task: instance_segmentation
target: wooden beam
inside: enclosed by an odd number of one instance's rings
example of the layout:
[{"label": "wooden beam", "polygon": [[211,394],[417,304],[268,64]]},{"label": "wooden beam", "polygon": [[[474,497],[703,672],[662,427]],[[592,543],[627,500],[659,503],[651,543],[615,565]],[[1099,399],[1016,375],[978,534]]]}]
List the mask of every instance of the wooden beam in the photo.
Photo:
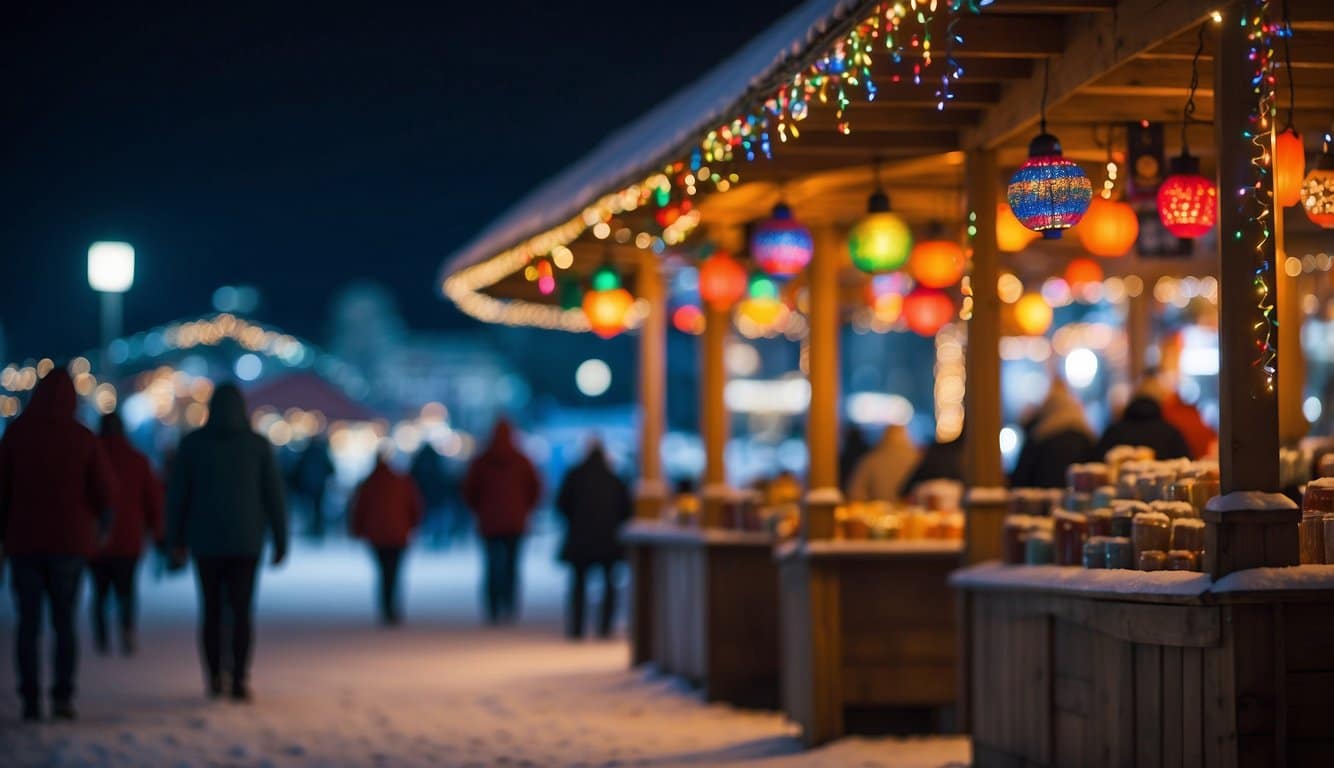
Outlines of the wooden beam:
[{"label": "wooden beam", "polygon": [[[1121,0],[1116,13],[1070,17],[1063,38],[1057,38],[1062,50],[1050,60],[1050,82],[1047,101],[1049,107],[1060,103],[1094,80],[1126,61],[1205,19],[1219,0]],[[1001,103],[991,110],[980,126],[965,137],[965,145],[972,147],[994,147],[1016,134],[1028,131],[1038,120],[1044,87],[1043,78],[1040,71],[1032,79],[1005,86]],[[1034,36],[1036,30],[1017,34]]]},{"label": "wooden beam", "polygon": [[659,517],[670,493],[663,471],[661,444],[665,429],[668,306],[665,283],[658,258],[648,251],[638,251],[640,264],[636,275],[638,297],[649,305],[648,314],[639,330],[639,380],[640,412],[639,481],[636,487],[635,508],[637,517],[655,519]]},{"label": "wooden beam", "polygon": [[[1026,56],[1040,58],[1060,53],[1064,48],[1062,44],[1066,19],[1048,15],[998,15],[985,13],[980,15],[959,17],[956,32],[965,40],[959,50],[975,58]],[[936,17],[941,29],[937,40],[944,40],[946,26],[945,15]]]},{"label": "wooden beam", "polygon": [[852,133],[845,135],[831,131],[803,132],[801,136],[775,147],[774,152],[777,157],[793,154],[829,154],[833,152],[852,152],[869,159],[874,155],[886,156],[948,151],[958,148],[958,134],[954,131],[927,130],[907,131],[881,131],[870,128],[858,129],[854,123]]},{"label": "wooden beam", "polygon": [[[1328,68],[1334,65],[1334,32],[1318,28],[1304,30],[1294,21],[1295,32],[1290,41],[1294,69],[1309,68]],[[1172,60],[1189,62],[1194,56],[1198,41],[1194,31],[1189,30],[1183,34],[1178,34],[1145,52],[1141,58],[1149,60]],[[1217,47],[1212,35],[1206,35],[1204,50],[1201,56],[1202,61],[1212,62]],[[1277,54],[1281,63],[1281,45]]]},{"label": "wooden beam", "polygon": [[986,14],[1053,14],[1109,13],[1116,9],[1117,0],[999,0],[984,9]]},{"label": "wooden beam", "polygon": [[[857,101],[848,107],[847,114],[854,133],[864,130],[888,131],[903,130],[916,131],[926,129],[932,129],[970,127],[978,121],[983,113],[981,109],[961,107],[953,103],[944,110],[938,110],[933,107],[914,107],[896,103],[866,102]],[[805,124],[802,124],[803,136],[807,133]]]},{"label": "wooden beam", "polygon": [[999,340],[1000,326],[1000,301],[996,289],[999,267],[999,252],[996,239],[996,215],[999,198],[1000,178],[994,149],[968,152],[966,164],[968,208],[976,216],[970,276],[973,293],[973,314],[968,323],[968,336],[965,351],[966,376],[965,393],[965,456],[966,482],[971,487],[992,487],[1004,485],[999,439],[1002,417]]}]

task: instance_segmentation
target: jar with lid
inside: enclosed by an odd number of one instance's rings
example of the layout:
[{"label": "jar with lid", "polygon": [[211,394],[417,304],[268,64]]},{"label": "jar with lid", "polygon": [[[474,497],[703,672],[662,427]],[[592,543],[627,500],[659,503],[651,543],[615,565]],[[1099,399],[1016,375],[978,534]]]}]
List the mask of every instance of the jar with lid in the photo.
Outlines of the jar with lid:
[{"label": "jar with lid", "polygon": [[1091,536],[1086,540],[1083,550],[1083,566],[1088,569],[1106,569],[1106,544],[1109,538],[1105,536]]},{"label": "jar with lid", "polygon": [[1112,536],[1112,510],[1109,506],[1108,507],[1096,508],[1089,513],[1088,520],[1089,536]]},{"label": "jar with lid", "polygon": [[1035,525],[1032,516],[1020,514],[1010,514],[1005,517],[1002,526],[1002,558],[1004,563],[1009,565],[1022,564],[1025,560],[1025,552],[1023,538],[1028,532],[1034,529]]},{"label": "jar with lid", "polygon": [[1300,562],[1304,564],[1322,564],[1326,562],[1323,517],[1328,514],[1334,514],[1334,478],[1319,478],[1308,483],[1303,494],[1302,517],[1299,530]]},{"label": "jar with lid", "polygon": [[1033,529],[1024,536],[1025,556],[1024,562],[1028,565],[1047,565],[1053,563],[1053,539],[1051,530]]},{"label": "jar with lid", "polygon": [[1199,569],[1198,566],[1199,559],[1196,553],[1188,550],[1172,550],[1167,553],[1166,570],[1173,571],[1195,571]]},{"label": "jar with lid", "polygon": [[1057,565],[1069,566],[1082,564],[1084,543],[1088,535],[1088,519],[1085,514],[1063,510],[1053,511],[1054,546],[1054,560]]},{"label": "jar with lid", "polygon": [[1202,553],[1205,543],[1206,522],[1199,518],[1179,518],[1172,521],[1171,545],[1169,550],[1184,550]]},{"label": "jar with lid", "polygon": [[1108,569],[1134,569],[1136,563],[1134,555],[1134,549],[1131,539],[1126,537],[1111,537],[1105,540],[1105,564]]},{"label": "jar with lid", "polygon": [[1159,550],[1150,550],[1139,553],[1138,562],[1139,570],[1144,571],[1157,571],[1165,569],[1167,560],[1167,552]]},{"label": "jar with lid", "polygon": [[1147,551],[1168,551],[1171,541],[1171,522],[1168,516],[1160,512],[1149,511],[1136,514],[1132,520],[1132,541],[1137,562],[1140,553]]}]

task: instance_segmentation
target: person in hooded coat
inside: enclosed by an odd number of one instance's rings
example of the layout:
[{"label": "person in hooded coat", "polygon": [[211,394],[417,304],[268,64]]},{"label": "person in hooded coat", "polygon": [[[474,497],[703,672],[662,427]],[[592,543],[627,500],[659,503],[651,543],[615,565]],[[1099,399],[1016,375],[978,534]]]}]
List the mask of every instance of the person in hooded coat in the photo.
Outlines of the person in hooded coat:
[{"label": "person in hooded coat", "polygon": [[39,647],[43,609],[47,611],[54,636],[53,681],[50,692],[53,717],[73,720],[78,654],[75,618],[82,571],[108,526],[117,488],[111,467],[97,438],[74,418],[77,398],[72,379],[65,369],[57,367],[40,380],[27,407],[0,438],[0,553],[10,558],[11,586],[16,603],[15,664],[23,720],[42,719]]},{"label": "person in hooded coat", "polygon": [[1088,460],[1093,457],[1094,440],[1092,430],[1088,423],[1081,403],[1069,390],[1063,379],[1055,378],[1051,383],[1047,396],[1030,418],[1025,421],[1025,440],[1010,479],[1011,487],[1057,488],[1066,486],[1066,473],[1070,464]]},{"label": "person in hooded coat", "polygon": [[1095,455],[1102,456],[1113,447],[1120,445],[1146,446],[1153,449],[1156,458],[1161,460],[1188,457],[1192,454],[1182,433],[1164,418],[1160,401],[1166,394],[1166,390],[1152,377],[1145,380],[1125,408],[1120,419],[1107,428],[1097,446]]},{"label": "person in hooded coat", "polygon": [[92,620],[95,645],[100,653],[108,653],[109,637],[106,612],[113,591],[117,602],[122,654],[131,655],[136,651],[136,574],[145,539],[150,537],[156,544],[161,544],[164,536],[163,504],[163,487],[145,456],[132,446],[127,438],[119,414],[114,411],[102,417],[100,429],[100,440],[116,480],[117,492],[112,502],[113,520],[109,535],[90,563],[93,588]]},{"label": "person in hooded coat", "polygon": [[913,443],[905,427],[898,425],[890,425],[885,430],[879,443],[860,461],[849,482],[847,495],[850,501],[861,502],[883,501],[892,502],[900,498],[899,492],[905,480],[912,472],[919,460],[919,450]]},{"label": "person in hooded coat", "polygon": [[560,550],[560,558],[570,565],[570,594],[567,609],[567,635],[574,640],[584,635],[587,574],[596,569],[602,581],[603,598],[598,619],[598,634],[602,637],[610,636],[616,608],[615,565],[624,557],[618,536],[620,527],[632,515],[632,505],[628,486],[611,470],[601,443],[594,443],[583,461],[567,473],[558,491],[556,508],[566,521],[566,535]]},{"label": "person in hooded coat", "polygon": [[900,496],[907,498],[919,484],[930,481],[943,479],[964,481],[965,441],[962,430],[954,439],[946,442],[934,441],[923,452],[920,460],[900,489]]},{"label": "person in hooded coat", "polygon": [[463,494],[465,502],[473,512],[484,547],[485,562],[484,585],[485,609],[488,622],[493,624],[514,622],[517,615],[517,605],[519,545],[531,514],[540,498],[541,483],[533,463],[515,447],[512,426],[504,419],[496,424],[489,445],[470,465],[464,481]]},{"label": "person in hooded coat", "polygon": [[398,580],[403,554],[415,530],[422,522],[424,505],[416,484],[410,477],[395,472],[382,458],[378,456],[373,470],[357,489],[350,507],[349,526],[354,537],[366,540],[373,550],[379,572],[379,606],[382,624],[393,627],[401,622],[398,588]]},{"label": "person in hooded coat", "polygon": [[223,695],[223,608],[225,599],[231,621],[231,697],[238,701],[249,701],[248,673],[253,636],[253,598],[259,560],[267,534],[272,543],[272,565],[283,562],[288,548],[288,521],[280,472],[269,442],[249,428],[243,395],[234,384],[222,384],[213,391],[206,425],[182,438],[167,489],[167,540],[175,563],[183,565],[188,554],[194,559],[201,603],[200,642],[208,692],[214,698]]}]

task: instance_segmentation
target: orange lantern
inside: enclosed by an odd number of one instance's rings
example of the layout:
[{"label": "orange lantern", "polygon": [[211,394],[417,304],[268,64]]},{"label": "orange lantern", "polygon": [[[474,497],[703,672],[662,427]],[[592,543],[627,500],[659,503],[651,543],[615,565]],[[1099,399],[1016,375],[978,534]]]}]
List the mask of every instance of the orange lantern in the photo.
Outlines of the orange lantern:
[{"label": "orange lantern", "polygon": [[1102,281],[1104,276],[1103,268],[1095,261],[1087,258],[1077,258],[1070,261],[1065,272],[1065,281],[1070,287],[1075,288]]},{"label": "orange lantern", "polygon": [[964,256],[962,248],[956,242],[945,240],[928,240],[917,243],[910,254],[909,271],[913,278],[921,285],[932,288],[945,288],[958,282],[962,276],[964,267]]},{"label": "orange lantern", "polygon": [[1024,226],[1015,215],[1007,203],[1003,202],[997,206],[996,225],[996,233],[998,248],[1004,252],[1018,252],[1024,250],[1030,243],[1039,238],[1040,234]]},{"label": "orange lantern", "polygon": [[635,300],[626,289],[617,285],[617,287],[603,290],[591,290],[584,297],[582,308],[589,322],[591,330],[600,337],[606,339],[613,337],[625,330],[625,320]]},{"label": "orange lantern", "polygon": [[1139,230],[1138,216],[1130,205],[1124,202],[1105,199],[1095,195],[1083,219],[1075,229],[1081,244],[1089,252],[1100,257],[1117,257],[1125,255],[1135,244]]},{"label": "orange lantern", "polygon": [[1030,336],[1039,336],[1045,334],[1053,321],[1053,310],[1047,302],[1039,293],[1028,293],[1021,297],[1014,307],[1014,319],[1021,332]]},{"label": "orange lantern", "polygon": [[723,251],[718,251],[706,258],[700,266],[698,274],[699,292],[702,299],[716,310],[728,310],[747,293],[748,285],[748,275],[746,269],[729,254]]},{"label": "orange lantern", "polygon": [[955,317],[954,302],[941,290],[919,286],[904,299],[902,305],[902,313],[909,329],[921,336],[932,337]]},{"label": "orange lantern", "polygon": [[1294,128],[1290,126],[1276,135],[1274,165],[1274,193],[1277,204],[1282,207],[1290,207],[1301,202],[1302,196],[1301,192],[1305,169],[1305,152],[1302,140]]}]

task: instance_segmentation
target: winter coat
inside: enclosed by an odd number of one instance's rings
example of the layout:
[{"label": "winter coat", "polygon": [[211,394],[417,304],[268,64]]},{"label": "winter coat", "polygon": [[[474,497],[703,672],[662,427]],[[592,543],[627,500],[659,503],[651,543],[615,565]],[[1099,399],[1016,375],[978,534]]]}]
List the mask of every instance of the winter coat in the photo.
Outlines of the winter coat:
[{"label": "winter coat", "polygon": [[525,531],[528,519],[540,498],[541,484],[534,466],[513,444],[512,431],[507,423],[501,422],[494,431],[490,445],[470,465],[464,481],[463,497],[476,518],[480,535],[485,538],[521,536]]},{"label": "winter coat", "polygon": [[567,523],[566,535],[560,550],[560,559],[575,565],[615,561],[623,558],[618,536],[619,527],[633,514],[630,493],[625,483],[611,470],[603,453],[599,448],[591,452],[586,459],[567,473],[558,492],[556,507]]},{"label": "winter coat", "polygon": [[965,443],[962,434],[955,439],[946,443],[934,442],[923,452],[921,459],[901,487],[899,493],[900,497],[907,497],[914,487],[923,482],[944,479],[964,481],[964,465]]},{"label": "winter coat", "polygon": [[271,537],[276,554],[286,553],[288,542],[288,524],[280,471],[268,441],[249,429],[243,397],[235,386],[223,384],[214,391],[206,426],[182,438],[169,482],[167,500],[168,515],[167,540],[173,548],[188,547],[195,556],[257,556],[262,552],[266,531]]},{"label": "winter coat", "polygon": [[881,501],[890,502],[899,499],[900,488],[918,463],[919,451],[902,426],[889,426],[878,445],[862,458],[849,481],[848,498],[852,501]]},{"label": "winter coat", "polygon": [[116,480],[118,490],[112,501],[113,520],[108,538],[97,553],[97,557],[137,557],[142,553],[145,536],[151,536],[155,542],[161,542],[164,534],[164,494],[162,485],[145,456],[132,446],[122,431],[117,428],[108,430],[104,423],[103,433],[100,439]]},{"label": "winter coat", "polygon": [[415,483],[407,476],[398,474],[382,461],[377,461],[374,469],[357,489],[352,503],[349,523],[351,535],[365,540],[374,547],[389,548],[406,548],[413,531],[420,524],[423,514],[423,503]]},{"label": "winter coat", "polygon": [[77,398],[72,379],[63,368],[54,369],[41,379],[23,413],[10,425],[0,440],[0,541],[6,555],[61,555],[90,556],[95,551],[100,525],[110,524],[107,518],[116,494],[116,484],[109,462],[96,436],[74,418]]},{"label": "winter coat", "polygon": [[1164,420],[1177,429],[1186,442],[1191,458],[1199,459],[1209,455],[1217,438],[1216,432],[1204,422],[1198,409],[1194,406],[1184,402],[1175,392],[1169,392],[1160,403]]},{"label": "winter coat", "polygon": [[1097,455],[1104,455],[1110,448],[1120,445],[1146,446],[1153,449],[1157,459],[1168,459],[1189,457],[1190,450],[1180,432],[1163,418],[1162,408],[1156,400],[1146,396],[1140,396],[1131,400],[1119,421],[1108,427],[1097,447]]},{"label": "winter coat", "polygon": [[1059,488],[1066,486],[1066,473],[1070,464],[1086,461],[1093,457],[1094,441],[1081,404],[1064,387],[1051,392],[1027,425],[1024,444],[1010,479],[1011,487]]}]

